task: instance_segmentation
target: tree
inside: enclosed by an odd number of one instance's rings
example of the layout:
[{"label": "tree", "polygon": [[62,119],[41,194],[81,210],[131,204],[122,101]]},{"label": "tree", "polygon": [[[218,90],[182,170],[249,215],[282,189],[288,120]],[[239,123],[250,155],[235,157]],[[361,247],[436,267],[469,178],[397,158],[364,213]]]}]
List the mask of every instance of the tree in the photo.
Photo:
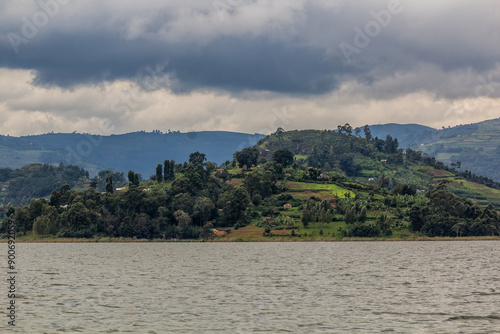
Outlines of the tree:
[{"label": "tree", "polygon": [[236,224],[246,224],[245,216],[245,212],[250,202],[250,198],[248,193],[245,188],[239,187],[231,191],[227,198],[226,206],[224,208],[224,217],[227,225]]},{"label": "tree", "polygon": [[134,171],[130,170],[129,169],[128,175],[129,185],[133,185],[138,186],[139,184],[139,174],[134,173]]},{"label": "tree", "polygon": [[393,140],[392,136],[388,135],[387,134],[384,144],[384,148],[385,152],[390,154],[398,152],[397,151],[397,149],[399,145],[397,138],[394,138]]},{"label": "tree", "polygon": [[372,137],[371,131],[368,125],[365,125],[363,128],[363,129],[365,136],[366,140],[369,141],[373,138]]},{"label": "tree", "polygon": [[181,210],[184,212],[188,213],[192,213],[193,211],[193,201],[191,195],[188,193],[180,193],[175,196],[173,200],[172,205],[173,211],[176,211]]},{"label": "tree", "polygon": [[190,154],[189,161],[190,164],[197,165],[204,165],[204,163],[207,159],[206,160],[206,155],[197,151],[195,152]]},{"label": "tree", "polygon": [[141,174],[137,173],[135,173],[134,176],[134,185],[139,186],[140,182],[142,177],[141,178]]},{"label": "tree", "polygon": [[382,172],[380,178],[380,186],[381,188],[385,188],[387,185],[387,180],[385,176],[385,174],[386,173]]},{"label": "tree", "polygon": [[352,126],[348,123],[347,122],[344,126],[344,131],[347,133],[345,134],[352,135]]},{"label": "tree", "polygon": [[345,154],[340,157],[339,163],[339,167],[349,176],[354,176],[358,174],[361,170],[361,166],[357,164],[354,164],[353,156],[349,154]]},{"label": "tree", "polygon": [[357,218],[357,221],[361,223],[365,223],[367,219],[367,209],[365,205],[361,210],[361,211]]},{"label": "tree", "polygon": [[208,223],[203,226],[202,231],[200,235],[201,238],[205,241],[209,239],[213,238],[214,234],[213,230],[212,232],[213,226],[213,224],[212,223]]},{"label": "tree", "polygon": [[235,153],[235,158],[241,169],[244,165],[247,169],[253,165],[256,165],[259,154],[259,150],[255,148],[245,148],[241,151],[239,151]]},{"label": "tree", "polygon": [[164,163],[164,172],[163,174],[165,183],[167,180],[168,182],[170,170],[170,164],[169,160],[165,160]]},{"label": "tree", "polygon": [[356,210],[354,206],[349,210],[347,211],[344,217],[344,221],[348,224],[351,224],[355,222],[356,218]]},{"label": "tree", "polygon": [[424,211],[421,207],[417,205],[413,205],[410,210],[409,217],[410,219],[411,229],[416,232],[422,231],[421,230],[424,225],[426,221],[425,217],[424,216]]},{"label": "tree", "polygon": [[156,180],[157,182],[161,182],[163,181],[162,168],[163,167],[161,163],[157,164],[156,169]]},{"label": "tree", "polygon": [[202,226],[207,222],[209,221],[215,208],[214,204],[212,202],[209,198],[205,197],[200,197],[196,199],[193,210],[194,210],[193,217],[200,221],[200,226]]},{"label": "tree", "polygon": [[273,153],[273,161],[280,164],[284,167],[286,167],[292,164],[293,163],[294,155],[291,151],[285,148],[280,148]]},{"label": "tree", "polygon": [[87,219],[87,216],[88,210],[84,205],[83,203],[79,202],[75,203],[75,205],[74,203],[68,211],[68,222],[71,228],[76,229],[76,230],[84,228],[89,227],[89,223]]},{"label": "tree", "polygon": [[106,179],[106,188],[105,186],[106,193],[111,194],[114,192],[113,183],[113,176],[111,173]]},{"label": "tree", "polygon": [[175,174],[175,161],[173,160],[165,160],[164,163],[164,174],[163,176],[165,181],[167,181],[173,179]]}]

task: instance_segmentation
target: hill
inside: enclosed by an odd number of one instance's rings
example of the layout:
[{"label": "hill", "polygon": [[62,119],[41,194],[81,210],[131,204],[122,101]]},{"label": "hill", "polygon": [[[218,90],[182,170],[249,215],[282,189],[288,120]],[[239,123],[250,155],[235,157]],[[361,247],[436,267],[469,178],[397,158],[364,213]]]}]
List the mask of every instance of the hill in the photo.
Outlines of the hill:
[{"label": "hill", "polygon": [[383,176],[387,188],[392,189],[399,183],[413,185],[417,190],[428,191],[443,180],[451,181],[447,188],[455,194],[474,199],[484,204],[490,204],[500,208],[500,184],[485,177],[480,177],[468,172],[456,170],[433,158],[411,149],[403,151],[397,147],[398,143],[395,138],[385,136],[385,140],[372,138],[369,142],[362,138],[358,138],[352,135],[331,131],[305,130],[303,131],[291,131],[273,135],[260,140],[257,145],[264,161],[271,159],[275,151],[281,148],[285,148],[293,152],[298,163],[302,163],[319,168],[323,171],[342,173],[359,182],[369,182],[378,183]]},{"label": "hill", "polygon": [[500,118],[477,123],[465,125],[460,125],[455,127],[442,129],[432,135],[419,138],[420,145],[412,145],[411,147],[421,150],[426,153],[447,164],[451,164],[460,161],[462,170],[468,170],[479,175],[483,175],[498,181],[500,180],[500,146]]},{"label": "hill", "polygon": [[219,164],[232,159],[232,154],[239,149],[253,145],[264,135],[216,131],[182,133],[178,132],[167,133],[155,132],[138,132],[119,135],[103,136],[73,133],[69,134],[57,133],[19,137],[0,136],[0,168],[19,168],[30,163],[46,163],[58,165],[60,163],[77,165],[89,171],[91,175],[96,175],[99,170],[108,170],[126,172],[133,170],[147,178],[154,173],[154,169],[148,168],[169,159],[181,162],[187,161],[189,153],[196,151],[205,152],[209,161],[215,162]]},{"label": "hill", "polygon": [[403,124],[390,123],[386,124],[370,125],[369,127],[371,131],[373,137],[377,137],[381,139],[385,139],[387,135],[391,135],[392,137],[397,138],[399,143],[399,147],[405,149],[411,147],[415,147],[419,141],[423,138],[436,134],[439,130],[429,127],[417,124]]},{"label": "hill", "polygon": [[448,165],[455,164],[460,160],[460,169],[470,171],[475,174],[485,176],[500,182],[500,169],[497,168],[500,164],[500,118],[485,121],[478,123],[457,126],[438,130],[420,125],[412,124],[395,124],[371,125],[370,129],[374,137],[376,136],[381,139],[385,139],[388,134],[398,139],[401,148],[410,148],[421,151]]},{"label": "hill", "polygon": [[358,138],[345,128],[340,132],[311,130],[303,131],[277,132],[234,154],[235,160],[217,167],[206,161],[204,154],[197,152],[190,154],[188,163],[159,165],[153,178],[143,182],[130,172],[128,187],[115,189],[113,180],[106,177],[105,192],[95,191],[96,183],[84,190],[72,190],[65,186],[52,193],[50,198],[33,201],[28,205],[9,209],[0,229],[4,233],[7,222],[12,221],[27,238],[63,237],[68,238],[122,238],[224,240],[232,241],[261,240],[334,240],[354,238],[376,238],[411,239],[424,237],[499,236],[500,216],[495,209],[500,207],[500,184],[483,177],[472,178],[469,174],[448,167],[432,158],[410,149],[403,152],[395,139]]},{"label": "hill", "polygon": [[77,166],[71,165],[66,166],[62,164],[55,166],[47,164],[30,164],[17,169],[0,168],[0,219],[2,216],[4,207],[29,204],[32,199],[44,197],[48,198],[54,190],[66,185],[70,188],[79,189],[88,188],[93,181],[97,190],[101,191],[105,191],[105,180],[109,175],[113,175],[115,187],[119,187],[126,184],[123,173],[104,171],[99,172],[99,174],[90,180],[89,172]]}]

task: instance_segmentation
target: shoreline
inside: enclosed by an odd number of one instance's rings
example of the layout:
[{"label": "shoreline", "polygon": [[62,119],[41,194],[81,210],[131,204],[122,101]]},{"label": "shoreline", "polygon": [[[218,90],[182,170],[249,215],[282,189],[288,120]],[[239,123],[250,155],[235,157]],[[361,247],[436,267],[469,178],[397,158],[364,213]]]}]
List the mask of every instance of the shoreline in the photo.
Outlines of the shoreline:
[{"label": "shoreline", "polygon": [[[285,237],[279,238],[274,237],[272,238],[218,238],[207,241],[199,240],[178,240],[152,239],[114,238],[109,237],[86,239],[88,238],[25,238],[17,238],[16,243],[105,243],[201,243],[205,242],[212,243],[228,243],[232,242],[236,243],[245,242],[375,242],[395,242],[393,241],[402,242],[435,241],[500,241],[500,236],[484,236],[482,237],[425,237],[403,238],[345,238],[341,239],[333,238],[316,238],[312,239],[298,238],[289,238]],[[7,243],[9,239],[0,239],[0,243]]]}]

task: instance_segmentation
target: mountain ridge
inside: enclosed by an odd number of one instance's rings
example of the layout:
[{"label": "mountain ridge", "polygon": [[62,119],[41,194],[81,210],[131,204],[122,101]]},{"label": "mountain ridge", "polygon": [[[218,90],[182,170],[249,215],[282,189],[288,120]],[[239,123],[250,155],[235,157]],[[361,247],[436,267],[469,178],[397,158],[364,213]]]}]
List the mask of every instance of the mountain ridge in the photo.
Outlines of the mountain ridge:
[{"label": "mountain ridge", "polygon": [[74,133],[51,133],[18,137],[0,136],[0,167],[18,168],[31,163],[47,163],[57,165],[62,162],[67,165],[74,164],[86,169],[94,176],[98,171],[106,169],[123,172],[134,170],[147,178],[155,171],[143,167],[162,162],[166,159],[175,160],[179,162],[187,161],[191,152],[202,151],[206,154],[208,160],[219,164],[231,159],[234,151],[253,145],[265,135],[222,131],[206,131],[182,133],[178,132],[163,133],[159,131],[148,132],[140,131],[123,134],[101,136],[97,135]]}]

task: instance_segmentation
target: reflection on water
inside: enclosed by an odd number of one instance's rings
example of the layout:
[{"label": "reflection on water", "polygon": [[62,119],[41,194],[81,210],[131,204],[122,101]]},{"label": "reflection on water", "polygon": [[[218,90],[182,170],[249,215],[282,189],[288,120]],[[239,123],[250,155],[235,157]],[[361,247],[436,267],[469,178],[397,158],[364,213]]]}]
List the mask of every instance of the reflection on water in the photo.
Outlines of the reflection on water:
[{"label": "reflection on water", "polygon": [[500,243],[493,241],[451,242],[369,242],[347,243],[215,243],[35,244],[19,244],[18,249],[19,271],[17,333],[121,333],[251,333],[256,332],[279,333],[381,333],[500,333],[500,273],[499,269]]}]

